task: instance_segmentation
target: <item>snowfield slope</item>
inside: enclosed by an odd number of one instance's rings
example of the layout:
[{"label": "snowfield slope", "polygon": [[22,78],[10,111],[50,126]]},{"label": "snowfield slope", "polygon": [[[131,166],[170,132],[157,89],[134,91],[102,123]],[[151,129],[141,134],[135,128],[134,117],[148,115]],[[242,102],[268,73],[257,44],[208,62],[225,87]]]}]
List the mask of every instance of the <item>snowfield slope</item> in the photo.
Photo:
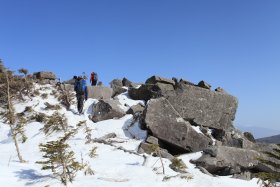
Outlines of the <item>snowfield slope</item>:
[{"label": "snowfield slope", "polygon": [[[186,178],[179,177],[178,173],[169,168],[170,160],[163,159],[165,174],[162,174],[162,170],[161,163],[158,157],[153,157],[147,154],[147,159],[144,165],[144,158],[143,157],[120,150],[115,147],[99,143],[85,144],[86,140],[85,128],[80,126],[78,132],[68,142],[75,154],[76,161],[87,163],[93,169],[95,174],[85,176],[83,171],[79,171],[74,181],[67,186],[79,187],[81,186],[85,187],[89,186],[102,187],[110,186],[115,187],[152,187],[168,187],[199,187],[203,186],[212,187],[234,187],[238,186],[243,187],[257,187],[257,179],[246,181],[231,178],[230,176],[224,177],[213,177],[203,174],[192,164],[188,161],[200,157],[201,153],[186,154],[179,157],[185,162],[188,168],[187,171],[190,177]],[[47,136],[40,130],[44,124],[37,122],[32,122],[25,125],[25,133],[28,138],[25,143],[20,143],[20,150],[23,157],[27,162],[25,163],[19,163],[12,138],[10,135],[9,125],[4,123],[1,119],[0,126],[0,182],[1,186],[17,187],[28,186],[63,186],[59,179],[55,178],[49,170],[41,170],[41,165],[34,162],[44,160],[42,154],[39,150],[39,144],[58,139],[64,134],[55,132]],[[137,122],[132,126],[130,126],[133,116],[127,115],[120,119],[113,119],[95,123],[89,120],[88,116],[91,112],[91,106],[99,101],[93,99],[89,99],[85,102],[84,115],[77,115],[77,110],[75,105],[71,106],[71,111],[66,111],[63,107],[59,111],[60,114],[64,114],[68,120],[68,124],[74,129],[79,122],[86,120],[86,124],[92,131],[92,138],[99,138],[109,133],[116,133],[117,137],[111,140],[115,146],[136,152],[139,145],[147,136],[147,132],[140,129]],[[44,93],[48,94],[48,98],[43,99],[39,96],[33,98],[32,101],[28,99],[23,103],[15,103],[15,108],[17,113],[22,112],[29,105],[34,111],[44,113],[49,116],[55,111],[51,110],[45,110],[45,102],[52,104],[59,104],[59,102],[51,93],[55,88],[50,85],[46,85],[42,86],[36,85],[41,94]],[[126,93],[118,96],[123,110],[127,110],[131,106],[144,101],[135,101],[128,98]],[[95,159],[89,156],[89,152],[93,147],[97,147]],[[162,180],[167,177],[174,177],[167,180]]]}]

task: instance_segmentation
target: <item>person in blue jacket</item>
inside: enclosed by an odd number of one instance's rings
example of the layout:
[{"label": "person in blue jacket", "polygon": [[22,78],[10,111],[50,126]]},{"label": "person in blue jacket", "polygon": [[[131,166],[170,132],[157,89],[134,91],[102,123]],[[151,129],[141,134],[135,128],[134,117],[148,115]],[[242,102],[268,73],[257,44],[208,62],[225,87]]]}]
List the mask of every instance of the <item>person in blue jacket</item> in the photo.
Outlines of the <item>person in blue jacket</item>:
[{"label": "person in blue jacket", "polygon": [[88,97],[87,91],[86,80],[84,79],[81,76],[77,77],[77,78],[75,82],[74,89],[76,93],[77,102],[77,106],[79,114],[82,114],[83,112],[84,99],[85,100],[87,100],[87,95]]}]

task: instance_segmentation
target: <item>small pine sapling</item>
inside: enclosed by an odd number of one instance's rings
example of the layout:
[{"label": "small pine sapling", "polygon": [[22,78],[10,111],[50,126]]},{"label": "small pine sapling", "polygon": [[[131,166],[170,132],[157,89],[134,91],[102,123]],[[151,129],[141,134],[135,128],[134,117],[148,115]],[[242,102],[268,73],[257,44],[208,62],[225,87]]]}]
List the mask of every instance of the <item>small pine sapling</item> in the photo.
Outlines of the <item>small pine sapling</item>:
[{"label": "small pine sapling", "polygon": [[27,125],[27,119],[25,117],[21,116],[22,117],[18,117],[16,125],[14,129],[14,132],[16,136],[20,135],[21,137],[22,143],[25,143],[27,139],[27,135],[26,137],[24,127],[26,123]]},{"label": "small pine sapling", "polygon": [[61,108],[61,106],[57,104],[55,105],[53,105],[47,102],[45,102],[44,105],[46,106],[45,109],[46,110],[60,110]]},{"label": "small pine sapling", "polygon": [[73,132],[70,132],[65,134],[65,136],[56,141],[52,141],[48,142],[45,144],[41,144],[39,145],[40,149],[40,151],[44,153],[43,157],[47,160],[35,162],[38,164],[42,164],[42,170],[51,170],[56,177],[60,178],[61,182],[65,185],[67,186],[68,182],[72,183],[75,177],[77,172],[83,169],[84,169],[84,165],[79,163],[80,162],[75,161],[74,152],[70,150],[70,146],[66,143],[68,139],[72,136],[73,136]]},{"label": "small pine sapling", "polygon": [[49,116],[45,123],[43,128],[41,129],[46,135],[50,135],[52,132],[56,132],[63,131],[66,135],[66,133],[68,130],[68,126],[67,119],[66,119],[64,114],[61,114],[57,112],[56,112],[52,114],[54,115]]},{"label": "small pine sapling", "polygon": [[78,127],[76,128],[84,127],[84,131],[86,135],[85,137],[86,141],[85,144],[88,144],[92,142],[92,135],[91,137],[92,133],[92,129],[88,127],[87,122],[86,124],[86,120],[82,121],[78,121],[80,122],[76,125]]},{"label": "small pine sapling", "polygon": [[47,93],[43,93],[42,95],[41,93],[41,98],[43,99],[47,99],[48,98],[48,94]]},{"label": "small pine sapling", "polygon": [[97,148],[95,145],[91,150],[90,149],[89,156],[90,158],[94,158],[97,157],[97,152],[96,154]]},{"label": "small pine sapling", "polygon": [[177,172],[184,173],[187,168],[186,164],[181,160],[183,159],[179,159],[175,157],[170,161],[172,162],[169,166],[171,169]]}]

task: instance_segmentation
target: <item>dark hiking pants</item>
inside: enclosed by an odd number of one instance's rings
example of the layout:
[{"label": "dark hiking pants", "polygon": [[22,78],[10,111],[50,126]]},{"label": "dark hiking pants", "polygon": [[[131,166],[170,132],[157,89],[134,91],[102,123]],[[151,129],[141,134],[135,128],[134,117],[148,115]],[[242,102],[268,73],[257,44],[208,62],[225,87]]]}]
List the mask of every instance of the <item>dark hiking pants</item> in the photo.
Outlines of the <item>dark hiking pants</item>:
[{"label": "dark hiking pants", "polygon": [[76,95],[77,99],[77,104],[78,112],[81,114],[83,112],[83,108],[85,97],[84,95]]},{"label": "dark hiking pants", "polygon": [[92,80],[91,84],[92,86],[96,86],[97,82],[97,80]]}]

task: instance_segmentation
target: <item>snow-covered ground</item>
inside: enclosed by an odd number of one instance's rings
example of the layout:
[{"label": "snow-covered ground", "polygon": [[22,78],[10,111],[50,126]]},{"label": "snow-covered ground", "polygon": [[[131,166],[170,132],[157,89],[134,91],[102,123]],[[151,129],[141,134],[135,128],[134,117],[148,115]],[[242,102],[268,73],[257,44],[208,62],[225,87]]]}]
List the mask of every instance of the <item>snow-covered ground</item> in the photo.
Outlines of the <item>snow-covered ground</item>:
[{"label": "snow-covered ground", "polygon": [[[186,164],[188,168],[187,171],[192,175],[192,179],[183,179],[175,177],[163,182],[164,177],[175,176],[179,174],[169,168],[170,160],[163,159],[165,171],[164,176],[162,173],[161,163],[158,157],[153,157],[147,154],[147,163],[142,167],[143,157],[128,153],[111,146],[97,143],[85,144],[85,136],[84,129],[81,127],[77,134],[73,137],[68,142],[75,154],[76,160],[80,161],[87,162],[94,171],[95,175],[87,175],[86,177],[82,171],[78,172],[74,182],[69,184],[69,186],[85,187],[87,186],[104,187],[109,186],[116,187],[120,186],[125,187],[129,186],[134,187],[168,187],[199,187],[203,186],[212,187],[238,187],[257,187],[257,179],[246,181],[231,178],[230,176],[226,177],[213,177],[203,174],[192,164],[188,161],[199,157],[202,153],[197,153],[182,155],[180,157]],[[25,126],[25,132],[28,138],[25,143],[20,143],[20,150],[23,157],[28,163],[19,163],[12,138],[11,139],[9,126],[1,121],[0,126],[0,185],[12,187],[20,186],[63,186],[58,179],[54,178],[50,170],[41,170],[41,165],[34,162],[43,160],[42,154],[39,150],[39,144],[58,139],[64,133],[53,133],[47,137],[40,129],[43,127],[43,123],[34,122],[30,123]],[[93,123],[88,117],[91,111],[91,106],[99,101],[93,99],[89,99],[85,102],[84,115],[79,115],[75,114],[77,111],[76,106],[71,106],[71,111],[66,111],[63,107],[59,112],[66,115],[69,124],[75,128],[78,123],[85,120],[87,125],[92,131],[92,138],[98,138],[110,133],[116,133],[117,137],[113,139],[121,143],[114,143],[114,144],[136,152],[139,145],[145,138],[147,133],[139,128],[137,123],[133,126],[128,128],[133,116],[127,115],[120,119],[114,119]],[[59,104],[58,100],[50,94],[53,89],[50,85],[42,86],[37,86],[38,88],[43,87],[40,93],[48,93],[48,99],[43,99],[39,96],[25,102],[15,104],[16,112],[22,112],[26,106],[31,106],[34,111],[41,112],[50,115],[55,111],[49,110],[44,110],[46,101],[52,104]],[[126,93],[117,97],[125,111],[130,106],[139,103],[145,104],[141,101],[135,101],[128,98]],[[97,155],[94,159],[89,157],[89,152],[93,147],[97,147]]]}]

